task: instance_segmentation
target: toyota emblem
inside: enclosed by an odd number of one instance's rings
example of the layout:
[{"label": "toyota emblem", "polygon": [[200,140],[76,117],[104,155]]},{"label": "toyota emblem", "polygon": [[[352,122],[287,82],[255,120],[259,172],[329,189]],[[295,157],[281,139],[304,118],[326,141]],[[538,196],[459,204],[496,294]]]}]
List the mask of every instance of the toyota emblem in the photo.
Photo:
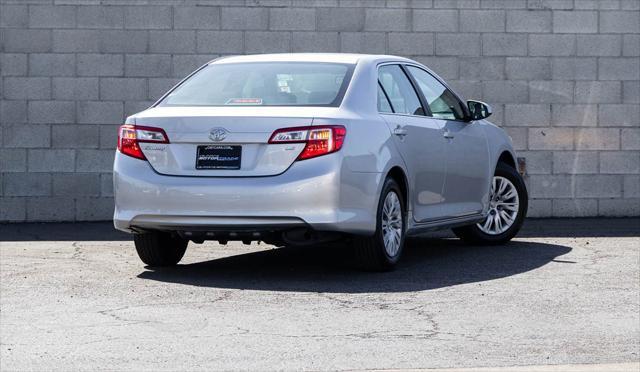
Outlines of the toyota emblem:
[{"label": "toyota emblem", "polygon": [[209,137],[212,141],[217,142],[223,141],[226,137],[229,132],[224,128],[215,128],[210,131]]}]

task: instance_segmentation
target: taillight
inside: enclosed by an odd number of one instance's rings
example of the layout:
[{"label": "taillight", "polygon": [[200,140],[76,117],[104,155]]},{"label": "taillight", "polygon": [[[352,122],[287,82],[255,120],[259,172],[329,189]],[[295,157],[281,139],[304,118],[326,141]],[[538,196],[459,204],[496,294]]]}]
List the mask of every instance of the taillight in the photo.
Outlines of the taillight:
[{"label": "taillight", "polygon": [[150,142],[151,143],[170,143],[167,136],[163,129],[154,127],[140,126],[125,124],[119,128],[117,148],[122,153],[129,156],[143,160],[147,160],[146,159],[138,143]]},{"label": "taillight", "polygon": [[305,147],[296,160],[301,160],[308,159],[335,152],[341,149],[346,135],[346,127],[337,125],[321,126],[305,127],[285,128],[276,130],[270,138],[269,143],[305,143]]}]

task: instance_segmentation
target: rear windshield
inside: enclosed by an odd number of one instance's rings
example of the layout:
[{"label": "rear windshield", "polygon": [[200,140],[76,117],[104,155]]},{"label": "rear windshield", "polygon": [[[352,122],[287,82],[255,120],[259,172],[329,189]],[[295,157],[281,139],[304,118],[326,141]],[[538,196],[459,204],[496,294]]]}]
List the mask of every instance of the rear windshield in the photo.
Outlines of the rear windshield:
[{"label": "rear windshield", "polygon": [[347,64],[306,62],[257,62],[247,63],[209,64],[180,85],[162,100],[160,106],[309,106],[339,106],[353,71],[353,65]]}]

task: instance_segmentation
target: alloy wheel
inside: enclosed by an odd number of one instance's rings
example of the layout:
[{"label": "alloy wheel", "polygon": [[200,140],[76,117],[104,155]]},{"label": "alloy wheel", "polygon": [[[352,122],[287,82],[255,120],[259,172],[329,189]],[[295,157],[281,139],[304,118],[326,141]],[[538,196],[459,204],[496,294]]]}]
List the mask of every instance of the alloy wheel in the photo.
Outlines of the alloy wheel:
[{"label": "alloy wheel", "polygon": [[386,196],[383,204],[382,219],[382,226],[383,240],[386,253],[390,257],[394,257],[399,253],[403,231],[403,223],[401,202],[398,196],[394,191],[390,191]]},{"label": "alloy wheel", "polygon": [[498,235],[503,233],[509,229],[515,222],[519,209],[519,199],[517,190],[515,186],[511,181],[504,177],[498,176],[494,176],[492,182],[490,193],[490,200],[489,213],[486,219],[482,222],[477,224],[477,227],[483,232],[490,235]]}]

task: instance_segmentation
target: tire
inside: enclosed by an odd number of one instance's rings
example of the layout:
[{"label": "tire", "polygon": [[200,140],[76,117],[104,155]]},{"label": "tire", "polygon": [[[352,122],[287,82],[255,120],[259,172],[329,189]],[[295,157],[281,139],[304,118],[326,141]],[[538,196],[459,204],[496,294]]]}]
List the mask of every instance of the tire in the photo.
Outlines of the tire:
[{"label": "tire", "polygon": [[[372,236],[355,238],[353,247],[355,255],[356,265],[362,269],[369,271],[387,271],[392,270],[400,259],[404,245],[406,225],[406,199],[397,183],[393,179],[387,178],[384,183],[378,204],[376,218],[376,231]],[[385,230],[383,227],[383,215],[385,212],[385,203],[389,197],[390,203],[400,207],[400,218],[389,219],[385,217],[384,221],[391,229],[399,232],[400,237],[393,240],[398,242],[397,249],[390,248],[394,243],[390,243],[390,247],[388,250],[385,245]],[[399,204],[395,204],[393,200],[392,193],[399,200]],[[394,232],[387,229],[388,236],[396,236]]]},{"label": "tire", "polygon": [[188,244],[188,240],[175,237],[168,233],[156,232],[148,232],[150,233],[134,234],[134,242],[139,258],[146,264],[152,267],[175,266],[182,258],[186,250]]},{"label": "tire", "polygon": [[[517,195],[517,199],[513,198],[508,200],[517,201],[518,206],[512,224],[502,232],[487,233],[485,228],[481,228],[487,223],[489,218],[495,218],[495,213],[503,213],[499,204],[495,209],[491,206],[489,216],[481,223],[452,229],[455,235],[465,242],[470,244],[491,245],[498,245],[506,243],[512,239],[519,231],[524,221],[528,206],[528,195],[524,181],[520,174],[512,167],[507,164],[500,162],[497,166],[493,179],[498,178],[499,183],[501,178],[508,180],[515,188]],[[509,210],[503,210],[508,214]],[[508,201],[507,204],[513,204]]]}]

